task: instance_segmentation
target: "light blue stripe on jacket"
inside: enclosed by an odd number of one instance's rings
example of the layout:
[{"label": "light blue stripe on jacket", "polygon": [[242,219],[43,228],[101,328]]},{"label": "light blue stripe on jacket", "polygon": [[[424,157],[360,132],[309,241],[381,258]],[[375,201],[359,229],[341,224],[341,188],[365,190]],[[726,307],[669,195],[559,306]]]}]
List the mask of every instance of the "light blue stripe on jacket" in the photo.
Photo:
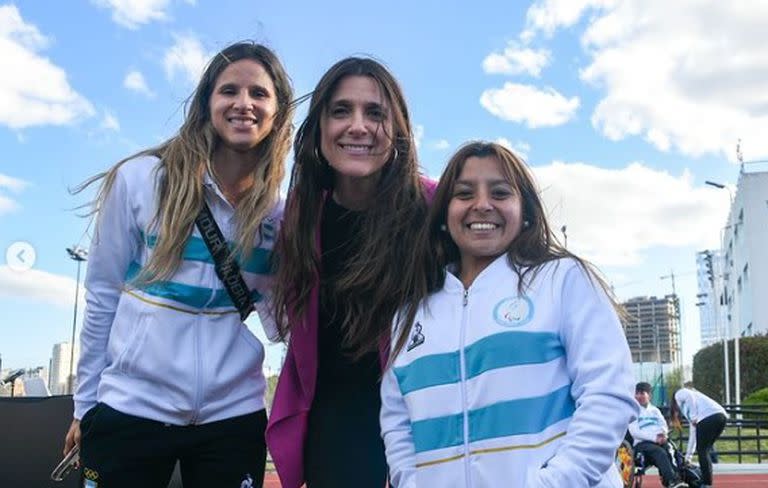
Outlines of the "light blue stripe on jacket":
[{"label": "light blue stripe on jacket", "polygon": [[[543,396],[505,401],[468,411],[469,442],[502,437],[537,433],[558,422],[571,417],[575,411],[575,404],[570,393],[570,384]],[[461,445],[463,436],[463,413],[412,422],[411,427],[416,453]]]},{"label": "light blue stripe on jacket", "polygon": [[[226,289],[224,288],[214,290],[209,288],[193,286],[169,281],[160,281],[145,285],[137,285],[138,289],[150,295],[174,301],[198,309],[206,308],[207,309],[231,307],[235,307]],[[140,273],[141,267],[138,263],[132,262],[126,274],[126,282],[129,282]],[[254,302],[259,302],[262,296],[255,290],[251,290],[251,297]]]},{"label": "light blue stripe on jacket", "polygon": [[[487,371],[506,367],[545,363],[565,355],[557,333],[510,331],[495,334],[482,338],[465,349],[465,355],[467,378],[473,378]],[[405,395],[414,391],[434,386],[460,382],[459,351],[437,354],[418,358],[408,365],[394,369],[402,394]]]},{"label": "light blue stripe on jacket", "polygon": [[[250,273],[266,275],[272,274],[270,263],[271,251],[266,249],[257,247],[252,249],[250,254],[245,261],[238,259],[238,263],[242,270]],[[203,239],[196,236],[190,236],[184,248],[182,255],[182,260],[204,262],[213,265],[214,261]],[[154,248],[157,241],[157,236],[153,235],[146,236],[146,243],[149,248]],[[229,241],[230,252],[234,252],[235,244]]]}]

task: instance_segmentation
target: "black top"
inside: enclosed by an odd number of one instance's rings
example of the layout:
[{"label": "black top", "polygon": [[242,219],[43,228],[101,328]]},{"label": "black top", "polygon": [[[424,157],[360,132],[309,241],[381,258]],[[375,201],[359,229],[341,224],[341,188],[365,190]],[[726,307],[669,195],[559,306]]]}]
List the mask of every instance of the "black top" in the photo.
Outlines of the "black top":
[{"label": "black top", "polygon": [[345,264],[359,249],[357,238],[363,218],[363,213],[348,210],[329,198],[325,204],[321,222],[321,278],[318,341],[318,371],[316,391],[309,417],[309,430],[305,447],[305,472],[308,488],[383,487],[386,480],[386,464],[379,426],[380,396],[380,367],[378,350],[368,353],[359,360],[353,362],[350,352],[343,347],[342,321],[348,300],[334,291],[331,285],[344,269]]},{"label": "black top", "polygon": [[333,290],[333,285],[359,247],[357,241],[363,217],[363,213],[348,210],[329,198],[324,208],[321,226],[321,279],[318,340],[319,345],[318,358],[318,389],[349,390],[359,394],[361,388],[369,389],[376,385],[380,374],[378,352],[370,352],[358,361],[353,361],[349,350],[342,347],[344,335],[342,328],[343,317],[347,310],[347,296],[341,296]]}]

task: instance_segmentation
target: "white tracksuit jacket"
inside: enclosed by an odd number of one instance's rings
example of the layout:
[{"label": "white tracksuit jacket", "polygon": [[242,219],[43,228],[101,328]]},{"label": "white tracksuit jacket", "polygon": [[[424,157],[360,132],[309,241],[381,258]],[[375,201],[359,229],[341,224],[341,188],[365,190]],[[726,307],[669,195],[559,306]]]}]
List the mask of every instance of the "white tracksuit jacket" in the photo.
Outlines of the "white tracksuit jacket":
[{"label": "white tracksuit jacket", "polygon": [[657,407],[650,403],[645,407],[639,404],[639,414],[637,420],[629,424],[629,431],[633,438],[635,446],[642,441],[655,442],[659,434],[668,435],[668,425],[663,415]]},{"label": "white tracksuit jacket", "polygon": [[443,289],[428,298],[417,314],[409,341],[383,378],[381,424],[393,487],[402,488],[496,488],[543,488],[620,487],[621,483],[614,462],[616,449],[637,412],[629,350],[620,323],[607,297],[574,260],[565,259],[545,264],[523,295],[518,294],[518,279],[504,255],[488,266],[466,291],[458,278],[449,272]]},{"label": "white tracksuit jacket", "polygon": [[[157,157],[141,157],[126,162],[119,168],[112,188],[99,213],[97,229],[90,249],[86,279],[86,306],[81,337],[81,354],[78,366],[78,387],[74,397],[75,418],[79,419],[99,401],[124,413],[176,425],[201,424],[255,412],[264,408],[265,381],[262,369],[264,349],[260,341],[243,323],[223,284],[216,274],[212,258],[196,227],[185,245],[180,266],[170,279],[145,286],[133,286],[131,281],[146,263],[158,238],[150,227],[157,205],[156,184]],[[281,204],[264,220],[248,257],[240,262],[242,275],[249,288],[265,327],[274,325],[267,305],[271,281],[269,259],[282,216]],[[235,210],[225,199],[212,179],[206,174],[204,185],[205,198],[225,238],[232,243],[236,232]]]},{"label": "white tracksuit jacket", "polygon": [[697,437],[696,424],[702,420],[713,415],[720,414],[727,416],[725,409],[718,403],[714,400],[696,390],[687,388],[681,388],[674,395],[681,412],[689,422],[689,439],[686,452],[686,459],[691,460],[696,449],[697,441]]}]

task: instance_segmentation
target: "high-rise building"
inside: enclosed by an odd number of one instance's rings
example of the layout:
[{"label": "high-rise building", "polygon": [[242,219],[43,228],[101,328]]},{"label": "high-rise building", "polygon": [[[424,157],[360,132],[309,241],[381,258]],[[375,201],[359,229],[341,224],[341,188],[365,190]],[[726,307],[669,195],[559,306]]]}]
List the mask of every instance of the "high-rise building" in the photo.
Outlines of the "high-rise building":
[{"label": "high-rise building", "polygon": [[699,309],[700,335],[702,349],[722,340],[722,321],[718,315],[719,311],[718,302],[719,293],[717,289],[721,266],[721,256],[719,250],[706,250],[696,254],[698,292],[696,305]]},{"label": "high-rise building", "polygon": [[[68,379],[70,371],[70,363],[71,351],[69,342],[63,342],[54,345],[50,362],[48,387],[52,395],[61,395],[70,393]],[[74,350],[74,364],[72,370],[73,376],[76,376],[76,368],[79,357],[79,345],[77,343]],[[72,389],[76,384],[76,378],[73,378]]]},{"label": "high-rise building", "polygon": [[679,305],[676,295],[667,295],[663,298],[649,297],[637,297],[630,299],[622,304],[626,311],[628,316],[623,325],[632,356],[633,362],[640,363],[648,362],[677,364],[680,358],[679,315]]},{"label": "high-rise building", "polygon": [[768,205],[768,171],[745,171],[742,167],[726,224],[722,231],[722,284],[719,288],[719,302],[723,307],[724,324],[728,328],[729,336],[749,336],[761,333],[768,333],[768,302],[765,298],[768,294]]}]

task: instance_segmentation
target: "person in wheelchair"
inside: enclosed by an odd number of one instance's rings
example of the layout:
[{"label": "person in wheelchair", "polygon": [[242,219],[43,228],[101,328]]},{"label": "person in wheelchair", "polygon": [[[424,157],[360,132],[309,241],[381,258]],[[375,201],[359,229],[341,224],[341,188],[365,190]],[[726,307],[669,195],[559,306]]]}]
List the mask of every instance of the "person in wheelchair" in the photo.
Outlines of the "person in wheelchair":
[{"label": "person in wheelchair", "polygon": [[668,427],[665,419],[658,408],[651,403],[652,387],[648,382],[638,382],[635,389],[635,399],[640,404],[639,414],[636,420],[629,424],[629,433],[633,440],[633,450],[643,454],[646,466],[651,465],[656,466],[661,476],[664,487],[671,488],[686,488],[690,486],[681,480],[678,471],[674,468],[673,461],[669,453],[668,440]]}]

